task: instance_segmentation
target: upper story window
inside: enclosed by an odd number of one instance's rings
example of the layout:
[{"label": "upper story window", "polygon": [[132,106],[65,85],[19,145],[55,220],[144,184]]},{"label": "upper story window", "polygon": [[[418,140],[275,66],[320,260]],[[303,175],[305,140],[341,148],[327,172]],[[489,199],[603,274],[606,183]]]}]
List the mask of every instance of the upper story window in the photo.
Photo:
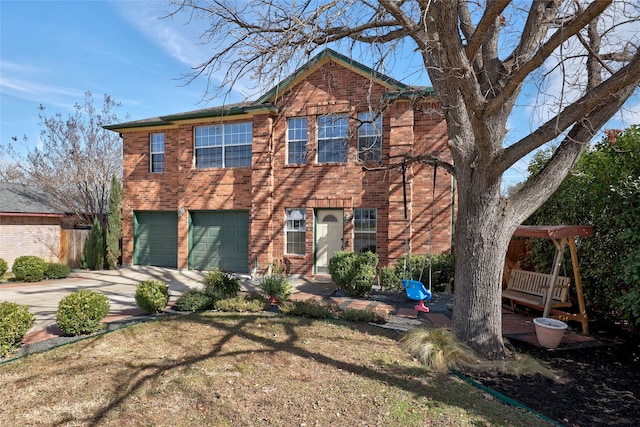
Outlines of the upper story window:
[{"label": "upper story window", "polygon": [[196,169],[208,168],[226,168],[247,166],[251,166],[252,152],[252,122],[223,124],[205,126],[200,126],[195,128],[195,165]]},{"label": "upper story window", "polygon": [[318,163],[346,163],[348,152],[348,118],[346,114],[344,115],[330,115],[318,117],[318,136],[317,159]]},{"label": "upper story window", "polygon": [[354,210],[354,252],[371,252],[376,253],[377,249],[377,209],[373,208],[358,208]]},{"label": "upper story window", "polygon": [[358,132],[358,161],[382,161],[382,117],[380,113],[362,112],[358,114],[359,125]]},{"label": "upper story window", "polygon": [[165,167],[164,144],[164,133],[154,133],[150,135],[150,171],[153,173],[157,173],[164,172]]},{"label": "upper story window", "polygon": [[288,145],[287,164],[307,164],[307,159],[308,123],[307,118],[287,118],[288,131],[287,135],[288,137]]}]

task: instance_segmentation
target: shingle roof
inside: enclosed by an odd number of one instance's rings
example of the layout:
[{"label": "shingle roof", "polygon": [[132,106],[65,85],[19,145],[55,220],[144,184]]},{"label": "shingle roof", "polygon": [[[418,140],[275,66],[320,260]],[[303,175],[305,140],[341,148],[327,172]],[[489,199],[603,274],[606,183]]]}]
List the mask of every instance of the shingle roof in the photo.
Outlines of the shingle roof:
[{"label": "shingle roof", "polygon": [[55,214],[62,215],[65,214],[51,205],[49,194],[36,186],[12,183],[0,183],[0,213],[23,213],[38,214]]},{"label": "shingle roof", "polygon": [[325,49],[273,88],[254,101],[248,101],[232,104],[151,118],[104,126],[106,130],[120,131],[145,127],[164,126],[172,125],[182,120],[188,120],[245,114],[258,110],[268,110],[277,112],[278,108],[270,103],[275,94],[291,84],[298,78],[310,70],[317,64],[327,59],[331,59],[340,63],[345,66],[350,68],[363,75],[370,76],[388,87],[389,91],[385,96],[390,99],[403,98],[412,98],[424,96],[434,96],[434,88],[426,87],[410,86],[378,72],[356,61],[330,49]]}]

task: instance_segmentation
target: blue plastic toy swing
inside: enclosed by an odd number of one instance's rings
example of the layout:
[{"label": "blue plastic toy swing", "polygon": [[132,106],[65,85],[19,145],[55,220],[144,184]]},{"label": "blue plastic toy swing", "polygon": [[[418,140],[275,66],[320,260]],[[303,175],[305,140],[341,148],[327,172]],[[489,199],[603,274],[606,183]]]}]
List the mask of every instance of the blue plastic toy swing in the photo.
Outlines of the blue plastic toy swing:
[{"label": "blue plastic toy swing", "polygon": [[421,281],[406,279],[402,279],[402,283],[405,289],[408,298],[410,299],[420,301],[414,308],[418,311],[423,312],[430,312],[429,308],[424,305],[425,301],[430,301],[432,297],[432,293],[431,290],[426,289]]},{"label": "blue plastic toy swing", "polygon": [[[402,283],[408,298],[420,302],[414,307],[416,311],[428,313],[431,310],[425,305],[425,301],[430,301],[432,298],[431,284],[432,272],[432,260],[430,256],[429,269],[429,289],[426,289],[424,285],[421,281],[424,268],[424,264],[426,260],[426,255],[425,255],[420,273],[419,280],[415,280],[403,278]],[[406,234],[405,245],[405,255],[403,272],[403,276],[406,277],[406,265],[409,254],[408,248],[409,244],[409,235],[407,223],[406,188],[406,179],[405,175],[406,165],[403,161],[402,167],[402,171],[404,203],[405,229]],[[435,196],[435,189],[437,166],[438,165],[434,164],[434,171],[432,195],[432,201]],[[431,244],[433,217],[433,206],[432,208],[432,215],[429,234],[429,249],[431,249]]]}]

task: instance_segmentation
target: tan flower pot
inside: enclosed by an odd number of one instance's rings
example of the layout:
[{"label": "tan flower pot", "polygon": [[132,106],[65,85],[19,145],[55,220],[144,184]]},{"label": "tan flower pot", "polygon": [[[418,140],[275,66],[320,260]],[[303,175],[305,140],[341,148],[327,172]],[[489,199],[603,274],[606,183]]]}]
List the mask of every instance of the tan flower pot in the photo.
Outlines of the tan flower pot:
[{"label": "tan flower pot", "polygon": [[550,348],[557,348],[559,345],[566,330],[568,325],[562,321],[550,318],[540,317],[533,320],[538,341],[543,347]]}]

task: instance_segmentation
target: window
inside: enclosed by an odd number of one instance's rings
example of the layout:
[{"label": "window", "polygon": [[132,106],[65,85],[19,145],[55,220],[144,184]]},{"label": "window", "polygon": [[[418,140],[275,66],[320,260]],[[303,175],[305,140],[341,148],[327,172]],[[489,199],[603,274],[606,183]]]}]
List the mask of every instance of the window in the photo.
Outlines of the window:
[{"label": "window", "polygon": [[318,163],[344,163],[347,161],[348,147],[348,119],[346,115],[330,115],[326,116],[318,117]]},{"label": "window", "polygon": [[307,118],[290,118],[287,120],[288,128],[288,151],[287,164],[307,164],[307,137],[308,133],[307,122]]},{"label": "window", "polygon": [[377,249],[376,243],[377,231],[377,210],[369,208],[362,208],[358,209],[354,209],[354,252],[371,252],[376,253]]},{"label": "window", "polygon": [[358,161],[381,161],[382,157],[382,118],[380,113],[363,112],[358,114],[359,123],[360,125],[358,131]]},{"label": "window", "polygon": [[195,127],[195,165],[196,169],[208,168],[227,168],[234,167],[251,166],[252,148],[252,122],[242,123],[224,124]]},{"label": "window", "polygon": [[306,210],[303,208],[296,208],[294,209],[286,209],[286,224],[285,228],[286,236],[286,254],[305,255],[305,243],[306,221]]},{"label": "window", "polygon": [[164,133],[155,133],[150,135],[150,171],[153,173],[157,173],[164,172],[165,161],[164,156]]}]

